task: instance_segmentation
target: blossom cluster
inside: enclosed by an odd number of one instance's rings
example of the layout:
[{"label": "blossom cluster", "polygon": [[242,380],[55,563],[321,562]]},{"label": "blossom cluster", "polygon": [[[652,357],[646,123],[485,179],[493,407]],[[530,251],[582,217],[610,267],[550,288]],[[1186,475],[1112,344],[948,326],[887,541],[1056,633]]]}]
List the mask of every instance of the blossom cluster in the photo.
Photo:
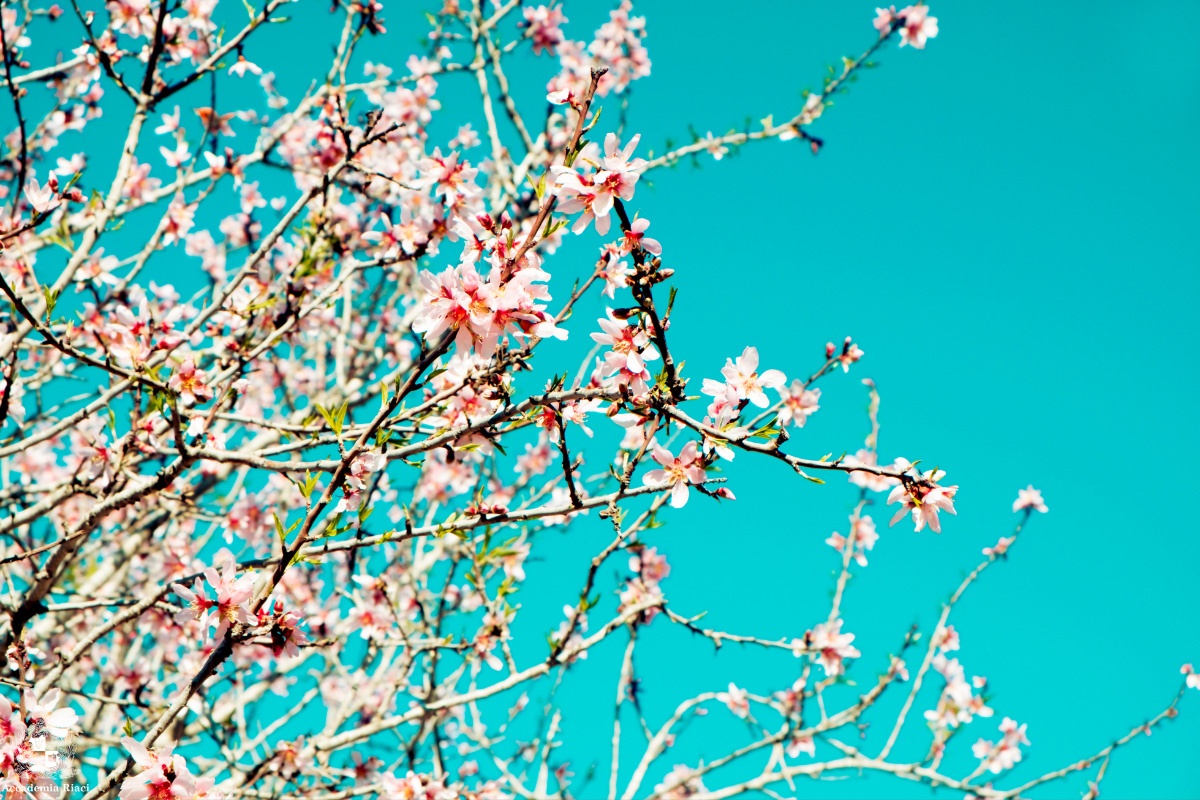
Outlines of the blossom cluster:
[{"label": "blossom cluster", "polygon": [[[941,533],[960,491],[942,471],[879,456],[878,393],[871,387],[871,433],[854,455],[805,457],[832,383],[866,366],[858,343],[813,341],[812,363],[740,342],[704,368],[683,359],[672,244],[648,175],[685,158],[724,158],[752,142],[797,140],[820,152],[811,128],[887,42],[923,50],[939,31],[924,4],[878,10],[868,50],[795,103],[788,118],[662,150],[625,126],[632,83],[650,75],[646,21],[621,0],[579,35],[587,11],[558,4],[445,2],[430,16],[422,50],[401,61],[366,60],[395,52],[381,2],[337,4],[328,48],[304,44],[303,55],[271,72],[265,31],[309,10],[287,2],[112,0],[76,19],[35,1],[1,8],[6,92],[15,111],[0,154],[0,637],[8,657],[0,702],[0,778],[8,789],[51,792],[33,744],[43,731],[65,735],[82,718],[89,800],[216,800],[222,796],[422,798],[579,795],[555,688],[604,660],[621,640],[610,795],[686,797],[726,779],[675,738],[715,702],[758,739],[734,753],[770,753],[760,785],[729,784],[720,796],[772,789],[909,679],[907,654],[887,654],[869,683],[860,610],[842,602],[882,535],[866,507],[900,505],[892,522]],[[708,628],[668,579],[696,538],[658,530],[680,509],[737,500],[746,478],[723,462],[759,458],[856,499],[847,533],[826,540],[841,557],[832,606],[822,622],[775,639]],[[801,675],[757,694],[754,673],[687,700],[657,730],[639,694],[675,689],[642,677],[644,644],[672,626],[719,647],[732,643],[783,654]],[[992,714],[982,678],[968,679],[956,657],[958,632],[937,622],[908,704],[924,711],[940,748],[975,718]],[[1006,718],[1000,743],[979,740],[980,771],[998,775],[1020,759],[1026,729]],[[514,58],[537,72],[535,104],[509,84]],[[1021,526],[1047,505],[1031,485],[1016,499]],[[481,109],[463,110],[448,82],[479,89]],[[596,549],[575,576],[560,543]],[[988,568],[1016,545],[1018,530],[984,551]],[[629,775],[622,750],[637,741],[645,765]],[[112,148],[96,120],[129,122]],[[897,768],[845,754],[847,769]],[[945,685],[915,697],[929,668]],[[53,56],[46,48],[66,37],[83,45]]]}]

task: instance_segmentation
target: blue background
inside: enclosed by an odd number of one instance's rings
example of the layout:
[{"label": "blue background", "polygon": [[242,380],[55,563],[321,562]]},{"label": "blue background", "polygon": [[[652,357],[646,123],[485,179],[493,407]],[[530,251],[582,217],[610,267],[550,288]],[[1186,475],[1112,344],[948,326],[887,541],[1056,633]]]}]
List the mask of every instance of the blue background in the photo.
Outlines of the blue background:
[{"label": "blue background", "polygon": [[[994,736],[1001,716],[1027,723],[1031,747],[1012,775],[1018,783],[1092,754],[1166,706],[1180,684],[1179,664],[1200,658],[1194,577],[1200,546],[1190,514],[1195,486],[1182,467],[1195,451],[1197,250],[1200,54],[1183,21],[1195,10],[1187,4],[1009,4],[936,3],[941,33],[922,51],[890,49],[811,129],[827,143],[816,159],[798,142],[745,147],[734,159],[652,175],[657,190],[635,197],[681,287],[671,338],[693,378],[715,377],[724,359],[753,343],[767,366],[806,376],[825,342],[852,334],[867,354],[856,370],[822,379],[822,407],[787,448],[810,457],[856,449],[868,429],[861,376],[874,378],[882,394],[880,452],[942,466],[962,489],[941,537],[904,523],[884,532],[891,511],[874,510],[882,535],[842,608],[864,656],[853,677],[870,684],[910,623],[932,627],[944,599],[1014,521],[1010,504],[1029,482],[1043,491],[1051,513],[1035,518],[1005,564],[997,564],[969,591],[953,616],[967,673],[988,675],[997,717],[976,720],[954,747]],[[825,617],[837,561],[824,540],[833,529],[844,533],[856,495],[836,480],[816,487],[783,467],[741,456],[729,470],[737,504],[692,503],[648,536],[674,565],[664,590],[680,614],[708,610],[707,626],[768,637],[793,636]],[[798,106],[798,89],[819,86],[823,65],[862,51],[871,40],[871,8],[844,4],[645,3],[652,76],[634,85],[627,130],[643,132],[643,146],[682,135],[686,123],[718,133],[771,113],[783,120]],[[789,657],[708,645],[658,623],[638,644],[651,707],[663,715],[688,693],[722,689],[730,679],[758,694],[784,688],[799,668]],[[1116,752],[1101,788],[1111,797],[1200,797],[1194,689],[1178,720]],[[796,786],[799,796],[926,797],[930,789],[883,777]],[[736,724],[714,733],[694,750],[711,759],[750,739]],[[896,758],[923,758],[929,733],[911,716]],[[1079,797],[1087,786],[1079,776],[1034,790],[1032,797]],[[595,672],[607,705],[615,687],[611,665]],[[606,705],[593,738],[598,748],[608,741],[611,711]],[[865,749],[875,753],[890,727],[883,715]]]},{"label": "blue background", "polygon": [[[1200,64],[1190,3],[1074,4],[937,2],[940,33],[924,51],[888,49],[811,129],[828,144],[817,158],[798,142],[752,144],[718,164],[706,157],[649,175],[632,205],[651,221],[680,291],[670,335],[694,388],[749,343],[758,347],[763,364],[802,377],[821,361],[823,343],[852,334],[867,354],[851,373],[823,378],[821,409],[787,447],[805,457],[855,450],[868,430],[861,377],[873,377],[882,393],[880,452],[942,466],[962,489],[941,537],[905,523],[884,531],[890,512],[872,510],[883,534],[842,607],[863,656],[851,677],[870,685],[910,623],[932,627],[944,599],[1015,520],[1009,509],[1018,489],[1033,482],[1050,506],[1012,551],[969,592],[953,616],[967,673],[989,676],[997,717],[976,720],[956,746],[995,736],[1003,715],[1027,724],[1032,746],[1014,773],[1022,781],[1091,754],[1165,707],[1180,684],[1179,664],[1200,659],[1193,576],[1200,552],[1193,512],[1197,369],[1196,132],[1200,122]],[[688,139],[688,126],[720,133],[771,113],[784,120],[802,104],[800,89],[818,87],[825,66],[872,43],[872,4],[648,2],[634,8],[646,16],[653,75],[634,85],[626,131],[643,133],[639,156]],[[708,610],[707,626],[770,638],[798,636],[825,617],[838,559],[823,539],[846,526],[857,493],[837,477],[821,487],[743,455],[728,470],[737,503],[693,502],[644,537],[671,559],[664,591],[680,614]],[[736,683],[757,694],[782,689],[798,675],[799,663],[789,655],[712,646],[660,621],[642,633],[638,659],[645,705],[655,728],[683,697]],[[1117,752],[1104,784],[1105,797],[1200,797],[1200,722],[1194,695],[1173,723]],[[522,664],[545,655],[539,638],[582,584],[581,563],[608,541],[610,525],[592,516],[540,542],[520,599],[534,643],[517,657]],[[593,760],[600,765],[595,791],[604,787],[619,648],[615,640],[578,666],[559,694],[571,745],[556,753],[582,775]],[[325,66],[333,25],[319,2],[290,8],[297,21],[252,38],[246,57],[278,72],[280,89],[294,101]],[[358,60],[382,60],[399,70],[427,27],[414,9],[388,4],[389,36],[367,42]],[[750,739],[716,709],[661,764],[716,757]],[[443,146],[464,118],[481,122],[473,77],[440,77],[442,111],[432,129]],[[110,173],[119,145],[121,100],[109,83],[106,118],[69,142]],[[927,797],[930,790],[888,778],[798,784],[800,796]],[[536,124],[553,60],[520,58],[510,72],[519,102]],[[197,262],[176,249],[143,277],[170,277],[182,292],[203,284]],[[553,284],[561,297],[591,265],[598,239],[565,250]],[[567,3],[568,37],[587,40],[607,13],[607,3]],[[895,757],[919,759],[929,742],[918,712],[933,705],[940,679],[915,709]],[[1033,791],[1032,797],[1078,797],[1086,786],[1080,776]],[[223,111],[262,99],[249,77],[219,104]],[[582,307],[563,355],[582,353],[591,305]],[[865,749],[873,754],[889,728],[886,701]],[[146,134],[143,157],[165,178],[154,135]],[[76,46],[76,22],[58,22],[59,47]],[[285,192],[287,182],[259,172],[267,197]],[[180,99],[185,108],[207,104],[207,87]],[[946,771],[965,775],[974,762],[967,756]],[[607,451],[595,449],[588,463],[601,466]],[[239,3],[221,9],[241,22]]]}]

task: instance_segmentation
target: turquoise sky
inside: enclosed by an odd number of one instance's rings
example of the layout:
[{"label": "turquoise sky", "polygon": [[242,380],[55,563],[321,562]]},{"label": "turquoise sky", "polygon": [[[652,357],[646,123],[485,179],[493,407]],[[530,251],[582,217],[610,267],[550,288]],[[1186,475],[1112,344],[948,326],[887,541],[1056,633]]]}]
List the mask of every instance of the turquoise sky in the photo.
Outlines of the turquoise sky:
[{"label": "turquoise sky", "polygon": [[[852,334],[866,352],[861,368],[822,383],[822,408],[788,446],[811,457],[855,448],[867,430],[862,376],[874,378],[882,392],[882,452],[941,465],[963,489],[942,537],[901,524],[885,533],[851,591],[844,618],[865,654],[857,678],[869,683],[911,622],[933,625],[942,601],[1013,521],[1011,502],[1029,482],[1043,490],[1051,512],[1032,521],[1026,539],[970,591],[955,616],[967,672],[990,677],[997,718],[973,722],[958,747],[992,736],[1002,715],[1027,723],[1032,746],[1014,774],[1024,781],[1090,754],[1165,707],[1180,683],[1179,664],[1200,659],[1193,573],[1200,551],[1191,509],[1194,483],[1181,468],[1198,447],[1192,414],[1198,376],[1196,220],[1200,214],[1195,131],[1200,124],[1200,55],[1186,21],[1196,10],[1187,4],[938,3],[931,6],[942,33],[923,51],[891,49],[812,129],[828,143],[817,159],[798,143],[745,148],[735,159],[655,175],[655,190],[637,196],[681,288],[672,333],[693,377],[715,376],[725,358],[754,343],[766,365],[805,375],[825,342]],[[755,4],[643,2],[654,74],[634,87],[628,127],[657,149],[664,138],[685,139],[688,122],[703,134],[794,109],[799,89],[818,85],[824,66],[871,43],[873,7],[842,3]],[[737,504],[692,503],[651,538],[675,564],[666,591],[681,614],[709,609],[708,624],[765,636],[793,635],[820,620],[828,605],[835,556],[823,541],[833,529],[844,532],[855,495],[838,480],[822,488],[798,479],[782,466],[739,457],[729,472]],[[783,687],[797,672],[790,658],[712,648],[670,629],[646,634],[641,660],[651,707],[662,713],[689,692],[721,688],[730,679],[762,694]],[[1116,753],[1103,786],[1105,797],[1200,797],[1198,697],[1192,696],[1174,723]],[[930,797],[929,789],[884,779],[797,785],[798,796]],[[711,759],[748,738],[735,725],[693,750]],[[610,666],[595,670],[606,709],[592,738],[598,748],[608,739]],[[1087,785],[1079,778],[1046,786],[1033,797],[1080,797]],[[923,755],[928,735],[917,723],[907,757]]]},{"label": "turquoise sky", "polygon": [[[759,348],[764,366],[806,376],[821,359],[823,343],[852,334],[867,354],[854,371],[823,380],[821,409],[787,447],[808,458],[857,449],[867,429],[862,377],[874,378],[882,394],[881,453],[940,465],[959,486],[958,517],[945,520],[943,535],[882,527],[890,513],[873,510],[883,535],[843,604],[846,626],[865,655],[852,676],[870,684],[910,623],[931,627],[944,600],[987,547],[1011,531],[1015,493],[1030,482],[1042,490],[1052,511],[1034,521],[1006,564],[998,564],[971,590],[954,616],[968,673],[989,676],[997,717],[974,722],[957,746],[994,736],[1001,716],[1027,723],[1032,746],[1014,773],[1025,780],[1089,755],[1165,707],[1180,683],[1179,664],[1200,659],[1194,576],[1200,557],[1189,464],[1200,443],[1190,417],[1198,384],[1197,131],[1200,127],[1200,57],[1193,28],[1194,4],[934,3],[941,33],[924,51],[889,49],[812,129],[827,142],[818,158],[798,143],[751,146],[718,164],[707,158],[653,175],[634,202],[662,244],[679,290],[671,342],[696,385],[749,343]],[[688,138],[688,126],[718,134],[773,113],[783,119],[840,56],[860,53],[874,38],[872,3],[731,3],[646,0],[634,9],[647,18],[653,75],[634,85],[627,130],[644,134],[639,155]],[[647,537],[674,565],[663,588],[680,614],[709,610],[708,625],[765,637],[798,636],[826,615],[836,557],[823,539],[845,526],[856,495],[841,479],[819,487],[743,454],[727,472],[739,501],[718,506],[698,498]],[[792,657],[710,647],[658,622],[640,638],[644,702],[654,725],[685,696],[736,683],[763,695],[791,684],[799,665]],[[1177,720],[1116,753],[1104,784],[1105,797],[1199,797],[1200,697],[1193,691]],[[593,517],[550,539],[519,598],[536,621],[529,658],[544,654],[540,634],[577,591],[583,572],[566,569],[608,542],[609,525]],[[615,643],[579,667],[562,692],[576,774],[606,760],[618,655]],[[326,62],[327,6],[312,2],[292,8],[299,21],[254,40],[246,56],[280,73],[281,89],[294,98]],[[363,52],[399,68],[426,28],[415,8],[388,3],[389,35]],[[714,712],[666,762],[714,758],[749,740]],[[797,784],[798,796],[929,797],[929,789],[885,779]],[[476,90],[470,78],[454,75],[441,81],[443,143],[462,119],[478,117]],[[553,65],[543,58],[516,69],[518,101],[536,115]],[[113,110],[81,146],[100,166],[116,155],[117,97]],[[607,13],[608,3],[567,3],[568,36],[587,39]],[[1087,787],[1080,776],[1033,793],[1033,797],[1078,797]],[[896,756],[923,755],[928,735],[915,723]],[[196,278],[171,274],[180,288],[202,284],[195,261],[178,254]],[[599,240],[575,248],[582,275]],[[76,46],[76,30],[64,28],[62,47]],[[584,346],[582,325],[564,354]]]}]

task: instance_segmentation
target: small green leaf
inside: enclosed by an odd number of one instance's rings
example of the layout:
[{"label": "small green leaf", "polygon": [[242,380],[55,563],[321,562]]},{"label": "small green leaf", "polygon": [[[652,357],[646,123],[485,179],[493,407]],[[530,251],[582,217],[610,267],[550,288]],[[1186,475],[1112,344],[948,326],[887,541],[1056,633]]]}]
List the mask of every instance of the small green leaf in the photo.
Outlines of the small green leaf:
[{"label": "small green leaf", "polygon": [[46,309],[46,314],[47,320],[51,316],[56,306],[59,296],[59,292],[51,290],[49,287],[43,287],[43,291],[45,299]]}]

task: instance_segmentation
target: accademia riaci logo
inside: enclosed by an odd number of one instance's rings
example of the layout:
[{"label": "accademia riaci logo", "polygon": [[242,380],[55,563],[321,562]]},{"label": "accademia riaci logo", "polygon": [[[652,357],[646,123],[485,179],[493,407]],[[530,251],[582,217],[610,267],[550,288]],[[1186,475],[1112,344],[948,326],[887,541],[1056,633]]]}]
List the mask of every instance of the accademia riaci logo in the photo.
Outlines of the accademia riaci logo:
[{"label": "accademia riaci logo", "polygon": [[7,698],[0,698],[0,767],[3,771],[0,782],[6,800],[26,795],[37,798],[67,797],[77,793],[86,793],[88,786],[76,780],[75,738],[76,712],[69,707],[57,708],[62,695],[58,689],[53,689],[38,697],[29,691],[23,692],[19,704]]}]

